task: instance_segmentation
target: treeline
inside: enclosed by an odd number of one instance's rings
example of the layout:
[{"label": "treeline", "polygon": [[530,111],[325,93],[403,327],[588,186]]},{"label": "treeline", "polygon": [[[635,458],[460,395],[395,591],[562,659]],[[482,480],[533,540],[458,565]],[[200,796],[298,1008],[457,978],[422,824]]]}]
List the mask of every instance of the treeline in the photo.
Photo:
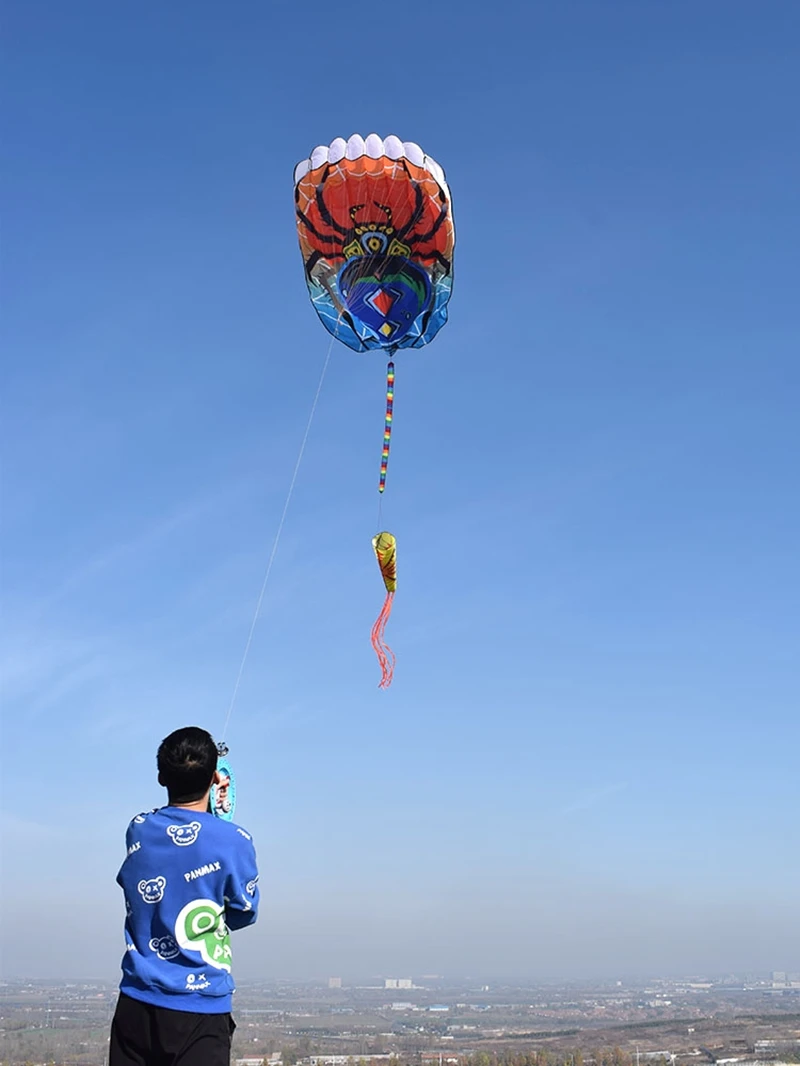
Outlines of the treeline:
[{"label": "treeline", "polygon": [[[526,1052],[514,1051],[478,1052],[469,1056],[459,1055],[459,1066],[635,1066],[636,1055],[622,1050],[618,1045],[610,1048],[599,1048],[588,1050],[556,1051],[545,1049],[537,1049]],[[661,1058],[647,1058],[648,1066],[659,1066],[668,1061],[668,1056]]]},{"label": "treeline", "polygon": [[[442,1066],[636,1066],[636,1056],[617,1047],[599,1048],[588,1050],[557,1051],[544,1049],[526,1051],[483,1051],[467,1054],[450,1051],[432,1052],[399,1054],[394,1061],[395,1066],[439,1066],[439,1060]],[[282,1050],[282,1066],[293,1066],[310,1052],[306,1049],[288,1048]],[[667,1066],[670,1056],[656,1057],[648,1056],[645,1061],[648,1066]],[[368,1053],[355,1060],[353,1066],[378,1066]],[[385,1066],[384,1060],[379,1066]]]}]

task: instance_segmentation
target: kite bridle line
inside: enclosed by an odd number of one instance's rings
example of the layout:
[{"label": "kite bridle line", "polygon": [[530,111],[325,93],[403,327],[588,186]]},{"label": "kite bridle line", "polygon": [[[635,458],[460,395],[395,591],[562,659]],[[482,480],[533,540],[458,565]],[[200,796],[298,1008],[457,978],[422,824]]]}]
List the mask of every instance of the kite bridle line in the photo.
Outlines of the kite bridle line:
[{"label": "kite bridle line", "polygon": [[217,747],[226,749],[219,754],[228,754],[225,739],[250,649],[284,526],[317,407],[341,319],[341,313],[336,324],[336,329],[331,337],[313,400],[276,533],[272,545],[253,616],[224,723],[222,734],[223,739]]}]

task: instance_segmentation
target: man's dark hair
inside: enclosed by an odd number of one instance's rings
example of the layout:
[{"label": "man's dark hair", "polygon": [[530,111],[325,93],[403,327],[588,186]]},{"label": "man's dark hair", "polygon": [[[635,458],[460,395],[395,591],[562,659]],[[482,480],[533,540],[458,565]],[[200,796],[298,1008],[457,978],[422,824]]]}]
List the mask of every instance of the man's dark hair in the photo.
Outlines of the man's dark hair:
[{"label": "man's dark hair", "polygon": [[184,727],[173,732],[161,742],[157,755],[158,778],[160,784],[167,788],[169,800],[174,803],[191,803],[201,799],[211,784],[217,765],[217,749],[210,734],[199,727]]}]

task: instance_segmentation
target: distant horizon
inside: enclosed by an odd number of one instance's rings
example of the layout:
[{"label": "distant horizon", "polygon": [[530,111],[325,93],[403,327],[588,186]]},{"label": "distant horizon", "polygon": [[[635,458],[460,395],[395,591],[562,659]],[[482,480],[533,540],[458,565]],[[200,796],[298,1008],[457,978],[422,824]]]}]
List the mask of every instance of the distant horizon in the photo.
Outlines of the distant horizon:
[{"label": "distant horizon", "polygon": [[[793,966],[788,966],[783,970],[747,971],[654,973],[638,975],[622,974],[601,976],[549,977],[526,977],[471,975],[424,975],[411,972],[374,974],[350,977],[345,974],[330,974],[323,977],[316,976],[295,977],[275,976],[241,979],[236,983],[244,986],[268,982],[301,985],[323,985],[331,978],[341,978],[344,983],[342,987],[367,987],[378,988],[383,986],[360,984],[369,980],[404,979],[438,981],[451,981],[456,985],[475,982],[492,986],[521,988],[527,985],[569,985],[585,982],[595,985],[614,985],[618,983],[634,985],[650,982],[669,981],[674,982],[687,981],[766,980],[776,973],[800,973],[800,960]],[[34,984],[46,984],[50,982],[71,982],[89,985],[93,984],[114,985],[120,978],[112,978],[68,976],[34,977],[27,975],[0,975],[0,984],[24,980]],[[386,988],[387,992],[409,990]]]}]

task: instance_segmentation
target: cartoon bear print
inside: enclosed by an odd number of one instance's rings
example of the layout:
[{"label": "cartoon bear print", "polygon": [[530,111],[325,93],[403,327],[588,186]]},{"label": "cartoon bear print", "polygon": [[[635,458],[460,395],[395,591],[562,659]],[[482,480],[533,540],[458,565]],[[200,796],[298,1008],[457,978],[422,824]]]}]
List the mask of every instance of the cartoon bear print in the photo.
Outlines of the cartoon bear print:
[{"label": "cartoon bear print", "polygon": [[174,958],[180,953],[180,949],[174,937],[170,935],[166,935],[156,938],[152,938],[149,942],[150,949],[155,952],[160,959],[166,960]]},{"label": "cartoon bear print", "polygon": [[166,886],[166,878],[162,876],[158,876],[147,880],[143,880],[138,883],[138,890],[144,901],[151,904],[157,903],[163,898],[164,890]]},{"label": "cartoon bear print", "polygon": [[173,843],[179,846],[187,846],[193,844],[197,839],[201,827],[201,823],[197,821],[193,821],[185,825],[179,825],[173,824],[168,826],[166,831]]}]

